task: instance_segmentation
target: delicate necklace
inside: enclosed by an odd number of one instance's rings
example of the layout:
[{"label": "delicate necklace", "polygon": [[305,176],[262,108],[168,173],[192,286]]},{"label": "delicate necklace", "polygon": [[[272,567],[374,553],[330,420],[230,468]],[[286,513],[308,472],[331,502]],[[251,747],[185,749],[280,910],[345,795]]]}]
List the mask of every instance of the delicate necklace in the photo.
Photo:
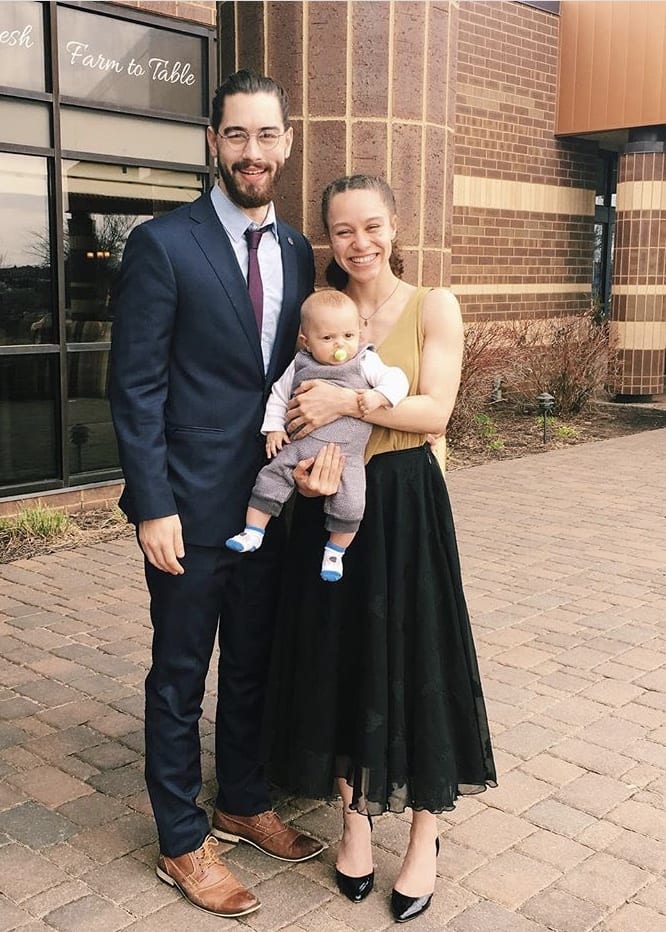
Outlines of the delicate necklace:
[{"label": "delicate necklace", "polygon": [[393,297],[402,281],[398,280],[397,284],[388,296],[383,300],[380,303],[368,316],[364,316],[359,310],[359,315],[363,322],[365,327],[369,326],[368,325],[368,321],[372,319],[385,304]]}]

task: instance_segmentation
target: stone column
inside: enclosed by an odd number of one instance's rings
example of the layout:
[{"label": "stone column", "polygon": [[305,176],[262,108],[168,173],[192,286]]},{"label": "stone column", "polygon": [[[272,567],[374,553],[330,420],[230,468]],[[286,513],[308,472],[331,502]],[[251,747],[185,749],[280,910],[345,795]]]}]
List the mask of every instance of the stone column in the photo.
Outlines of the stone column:
[{"label": "stone column", "polygon": [[283,84],[289,93],[296,143],[281,185],[279,210],[284,217],[307,234],[313,243],[320,273],[329,258],[319,214],[320,195],[326,183],[341,175],[359,172],[382,175],[393,186],[398,204],[400,247],[405,259],[405,278],[412,282],[431,285],[450,284],[457,4],[446,2],[403,2],[376,0],[365,2],[240,2],[229,0],[219,7],[221,78],[237,68],[248,67],[265,72]]},{"label": "stone column", "polygon": [[629,142],[619,158],[616,206],[616,225],[612,293],[612,318],[619,345],[621,371],[616,382],[616,390],[620,396],[652,396],[665,392],[666,343],[666,126],[632,131]]}]

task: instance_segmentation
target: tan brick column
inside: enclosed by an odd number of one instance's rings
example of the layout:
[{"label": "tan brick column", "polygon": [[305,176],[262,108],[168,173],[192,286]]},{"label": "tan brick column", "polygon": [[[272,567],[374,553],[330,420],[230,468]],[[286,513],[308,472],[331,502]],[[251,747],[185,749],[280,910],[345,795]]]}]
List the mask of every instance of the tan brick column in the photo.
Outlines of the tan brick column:
[{"label": "tan brick column", "polygon": [[616,225],[612,291],[612,316],[620,350],[621,373],[615,388],[620,395],[649,396],[665,392],[666,348],[666,156],[664,140],[666,132],[664,128],[650,132],[652,140],[630,142],[619,158],[616,206]]},{"label": "tan brick column", "polygon": [[281,186],[281,214],[312,238],[320,271],[329,259],[318,211],[323,186],[339,175],[358,172],[383,175],[396,191],[399,215],[399,241],[405,260],[405,278],[430,285],[448,284],[450,279],[457,4],[446,2],[352,2],[224,2],[220,8],[220,77],[242,66],[269,73],[284,85],[290,96],[296,143]]}]

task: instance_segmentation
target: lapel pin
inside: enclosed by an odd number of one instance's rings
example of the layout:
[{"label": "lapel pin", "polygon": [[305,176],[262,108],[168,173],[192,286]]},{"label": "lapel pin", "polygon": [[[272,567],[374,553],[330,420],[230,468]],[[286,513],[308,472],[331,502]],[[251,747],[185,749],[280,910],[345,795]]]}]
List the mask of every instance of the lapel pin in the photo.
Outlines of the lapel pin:
[{"label": "lapel pin", "polygon": [[288,237],[287,240],[289,244],[289,245],[294,245],[294,240],[290,237]]}]

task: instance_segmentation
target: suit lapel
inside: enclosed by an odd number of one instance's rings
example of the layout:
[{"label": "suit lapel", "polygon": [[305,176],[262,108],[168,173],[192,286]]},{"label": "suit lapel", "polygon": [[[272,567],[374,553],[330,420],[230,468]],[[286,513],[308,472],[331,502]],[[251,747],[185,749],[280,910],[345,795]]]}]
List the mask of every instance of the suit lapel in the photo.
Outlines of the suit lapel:
[{"label": "suit lapel", "polygon": [[191,215],[193,222],[193,235],[213,269],[227,295],[231,306],[245,334],[263,376],[264,368],[259,335],[246,283],[241,272],[237,259],[225,230],[220,222],[210,201],[209,195],[205,194],[192,204]]},{"label": "suit lapel", "polygon": [[287,233],[282,224],[278,221],[278,233],[283,265],[283,293],[282,308],[278,324],[274,346],[267,374],[267,382],[270,386],[276,377],[276,369],[281,355],[280,350],[286,335],[290,332],[294,314],[298,314],[299,310],[296,303],[297,295],[297,267],[296,250],[292,239]]}]

